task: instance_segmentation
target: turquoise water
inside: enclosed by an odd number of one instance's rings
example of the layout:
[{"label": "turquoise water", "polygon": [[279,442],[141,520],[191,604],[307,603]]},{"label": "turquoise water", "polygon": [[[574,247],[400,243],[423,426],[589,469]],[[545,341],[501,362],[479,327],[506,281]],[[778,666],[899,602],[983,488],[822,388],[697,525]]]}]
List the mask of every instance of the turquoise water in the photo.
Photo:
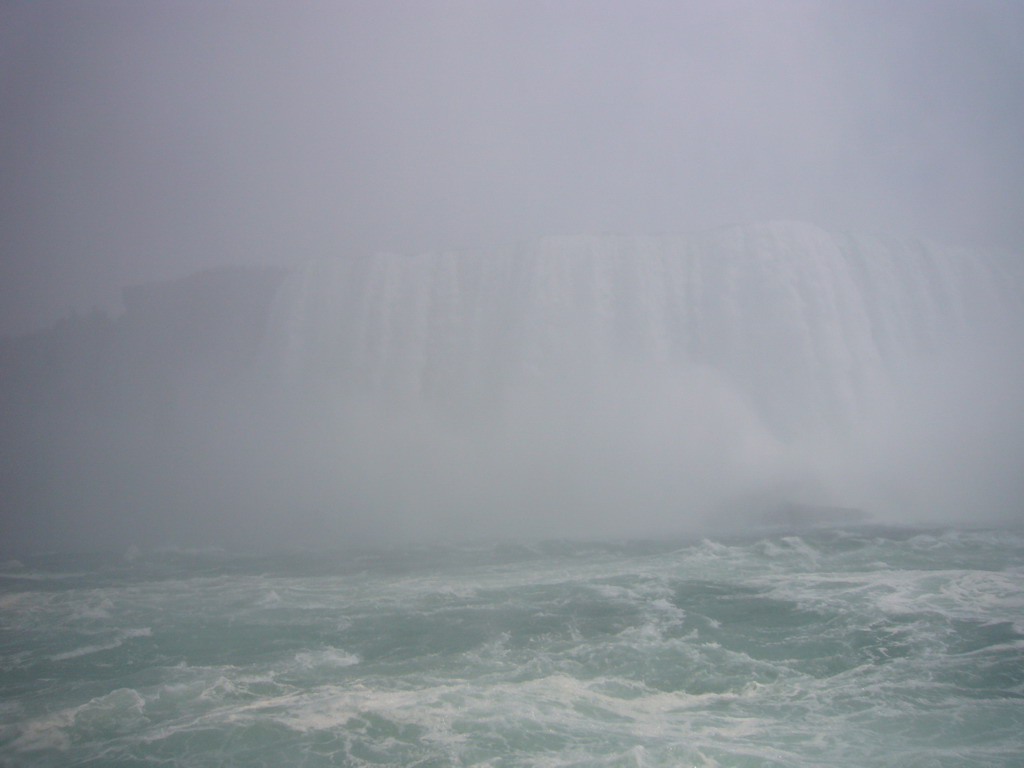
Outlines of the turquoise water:
[{"label": "turquoise water", "polygon": [[0,763],[12,766],[923,766],[1024,766],[1024,535],[1013,531],[906,531],[862,528],[685,542],[491,544],[259,556],[213,552],[136,552],[110,557],[49,556],[6,562],[0,571]]}]

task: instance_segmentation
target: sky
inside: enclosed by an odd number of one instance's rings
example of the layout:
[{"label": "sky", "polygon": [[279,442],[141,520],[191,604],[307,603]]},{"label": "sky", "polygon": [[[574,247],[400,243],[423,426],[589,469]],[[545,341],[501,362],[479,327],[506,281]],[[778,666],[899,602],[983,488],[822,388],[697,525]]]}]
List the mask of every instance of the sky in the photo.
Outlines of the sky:
[{"label": "sky", "polygon": [[480,247],[552,234],[585,232],[668,233],[767,219],[797,219],[859,231],[893,231],[954,244],[1024,253],[1024,4],[991,0],[664,2],[433,0],[382,2],[288,2],[200,0],[2,0],[0,18],[0,334],[22,333],[97,307],[116,314],[121,287],[235,263],[296,263],[309,258]]}]

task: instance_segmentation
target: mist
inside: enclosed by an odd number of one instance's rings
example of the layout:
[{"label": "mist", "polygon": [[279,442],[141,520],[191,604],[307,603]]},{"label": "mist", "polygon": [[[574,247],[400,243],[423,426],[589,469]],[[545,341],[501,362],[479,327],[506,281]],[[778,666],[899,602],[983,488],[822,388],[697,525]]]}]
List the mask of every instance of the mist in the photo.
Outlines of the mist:
[{"label": "mist", "polygon": [[781,504],[861,508],[883,523],[1017,523],[1021,513],[1021,256],[1024,251],[1024,9],[995,2],[582,3],[209,3],[141,4],[114,1],[6,3],[0,13],[0,158],[2,422],[4,548],[108,548],[172,546],[317,546],[495,537],[665,536],[748,529],[763,510]]},{"label": "mist", "polygon": [[976,248],[1022,252],[1024,229],[1019,213],[1024,196],[1023,9],[1000,2],[794,2],[772,3],[395,2],[382,9],[359,3],[188,2],[147,4],[106,0],[95,2],[8,2],[0,12],[0,90],[4,257],[0,265],[0,329],[7,334],[39,329],[74,311],[121,311],[120,288],[233,263],[297,264],[312,258],[473,248],[567,232],[678,233],[758,220],[793,219],[857,231],[888,231]]},{"label": "mist", "polygon": [[8,546],[13,548],[328,547],[509,538],[659,538],[747,532],[764,528],[779,509],[853,510],[882,525],[999,525],[1020,523],[1022,432],[1021,276],[996,256],[913,240],[831,233],[809,224],[778,221],[672,237],[560,236],[491,249],[312,261],[299,268],[228,268],[127,290],[123,315],[73,318],[41,333],[8,340],[2,355],[12,375],[4,388]]}]

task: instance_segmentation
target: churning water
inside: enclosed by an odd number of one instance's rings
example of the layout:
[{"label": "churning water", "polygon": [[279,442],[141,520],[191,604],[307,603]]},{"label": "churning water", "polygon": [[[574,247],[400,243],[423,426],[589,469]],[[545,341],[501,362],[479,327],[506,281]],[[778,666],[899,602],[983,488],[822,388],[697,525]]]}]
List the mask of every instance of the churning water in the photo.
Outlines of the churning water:
[{"label": "churning water", "polygon": [[1024,764],[1024,537],[1019,531],[859,529],[775,532],[746,538],[668,542],[494,544],[278,555],[172,552],[100,558],[42,557],[4,564],[0,581],[0,763],[13,766],[801,766],[1008,766]]}]

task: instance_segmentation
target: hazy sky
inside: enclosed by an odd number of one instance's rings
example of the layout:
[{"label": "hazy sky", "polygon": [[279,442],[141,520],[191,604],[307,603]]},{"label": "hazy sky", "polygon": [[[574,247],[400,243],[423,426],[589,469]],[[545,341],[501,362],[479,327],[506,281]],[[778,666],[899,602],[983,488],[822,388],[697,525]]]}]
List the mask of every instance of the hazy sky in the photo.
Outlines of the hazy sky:
[{"label": "hazy sky", "polygon": [[563,232],[676,232],[765,218],[795,218],[861,230],[889,229],[953,243],[1024,250],[1024,3],[928,0],[909,2],[707,2],[482,1],[346,2],[4,0],[0,5],[0,332],[19,332],[98,305],[114,309],[120,287],[225,263],[272,262],[382,250],[414,251],[482,245]]}]

